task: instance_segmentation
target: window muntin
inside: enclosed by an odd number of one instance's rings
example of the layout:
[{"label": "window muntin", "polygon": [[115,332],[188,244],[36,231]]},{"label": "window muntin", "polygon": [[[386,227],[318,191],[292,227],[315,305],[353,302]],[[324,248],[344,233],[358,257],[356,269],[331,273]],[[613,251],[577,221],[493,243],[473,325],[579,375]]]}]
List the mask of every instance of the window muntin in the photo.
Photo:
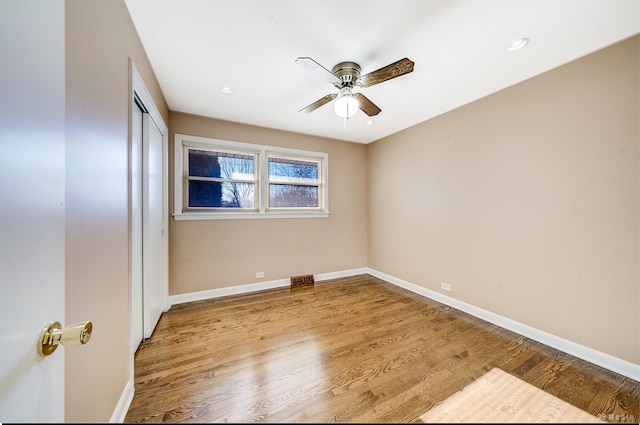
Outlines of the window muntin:
[{"label": "window muntin", "polygon": [[253,218],[320,218],[329,216],[328,201],[328,154],[324,153],[213,139],[175,133],[174,162],[174,219],[179,220],[240,219]]},{"label": "window muntin", "polygon": [[321,178],[321,159],[314,160],[268,155],[268,184],[269,190],[268,209],[286,208],[319,209],[321,205],[320,190]]}]

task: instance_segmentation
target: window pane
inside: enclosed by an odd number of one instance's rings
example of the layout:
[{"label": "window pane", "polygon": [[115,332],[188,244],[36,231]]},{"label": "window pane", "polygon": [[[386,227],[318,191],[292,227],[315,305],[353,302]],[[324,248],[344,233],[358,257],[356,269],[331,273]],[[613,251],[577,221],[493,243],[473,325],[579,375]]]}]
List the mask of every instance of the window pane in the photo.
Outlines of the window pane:
[{"label": "window pane", "polygon": [[222,195],[223,207],[228,208],[248,208],[252,209],[255,208],[255,184],[249,183],[240,183],[224,182],[222,186]]},{"label": "window pane", "polygon": [[318,179],[318,173],[319,163],[315,161],[296,160],[283,158],[269,157],[269,179],[271,182],[288,183],[317,183]]},{"label": "window pane", "polygon": [[198,177],[220,178],[238,180],[254,180],[254,155],[237,154],[207,150],[188,149],[189,176]]},{"label": "window pane", "polygon": [[255,204],[254,187],[255,185],[251,183],[239,183],[191,180],[189,183],[189,193],[188,206],[193,208],[196,207],[221,208],[246,208],[253,209]]},{"label": "window pane", "polygon": [[188,206],[191,207],[222,207],[222,182],[202,181],[189,181],[188,195],[189,193]]},{"label": "window pane", "polygon": [[189,149],[188,154],[188,167],[190,176],[205,177],[210,177],[217,178],[221,177],[220,172],[220,168],[218,160],[218,153],[213,151]]},{"label": "window pane", "polygon": [[250,155],[233,154],[225,153],[219,153],[218,159],[221,172],[221,177],[226,179],[241,180],[247,180],[251,181],[255,180],[254,173],[254,156]]},{"label": "window pane", "polygon": [[319,206],[318,191],[318,186],[305,186],[274,184],[270,184],[269,191],[269,206],[272,208],[307,208],[312,207],[316,208]]}]

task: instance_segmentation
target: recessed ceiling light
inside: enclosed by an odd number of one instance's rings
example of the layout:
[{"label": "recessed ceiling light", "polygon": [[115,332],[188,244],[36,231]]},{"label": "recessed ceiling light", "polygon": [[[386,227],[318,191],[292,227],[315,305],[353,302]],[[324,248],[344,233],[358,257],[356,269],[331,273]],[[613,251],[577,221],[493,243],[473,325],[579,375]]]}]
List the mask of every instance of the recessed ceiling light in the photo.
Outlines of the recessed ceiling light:
[{"label": "recessed ceiling light", "polygon": [[373,125],[374,125],[374,121],[372,120],[368,120],[366,123],[366,125],[370,126]]},{"label": "recessed ceiling light", "polygon": [[226,94],[232,93],[232,89],[230,87],[226,86],[223,86],[220,88],[221,92],[222,92]]},{"label": "recessed ceiling light", "polygon": [[526,38],[518,38],[520,39],[516,39],[511,42],[508,48],[509,51],[516,51],[521,49],[527,45],[530,39]]}]

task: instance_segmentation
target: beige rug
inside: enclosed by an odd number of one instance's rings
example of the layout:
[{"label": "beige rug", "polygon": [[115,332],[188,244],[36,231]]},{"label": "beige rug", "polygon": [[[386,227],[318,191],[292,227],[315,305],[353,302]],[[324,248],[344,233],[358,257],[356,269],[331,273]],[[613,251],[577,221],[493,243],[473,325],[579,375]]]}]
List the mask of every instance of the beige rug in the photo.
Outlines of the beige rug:
[{"label": "beige rug", "polygon": [[604,421],[550,394],[497,368],[492,370],[447,399],[437,404],[419,418],[426,423],[562,423],[592,423]]}]

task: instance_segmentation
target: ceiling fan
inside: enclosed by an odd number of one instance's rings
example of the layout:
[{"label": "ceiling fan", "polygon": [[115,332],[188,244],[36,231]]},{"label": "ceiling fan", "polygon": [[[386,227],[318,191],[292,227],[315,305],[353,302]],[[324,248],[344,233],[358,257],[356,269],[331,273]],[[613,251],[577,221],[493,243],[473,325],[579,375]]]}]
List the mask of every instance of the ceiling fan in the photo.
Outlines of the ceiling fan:
[{"label": "ceiling fan", "polygon": [[298,57],[295,62],[316,74],[339,89],[338,93],[329,94],[300,110],[299,113],[309,113],[335,99],[334,108],[337,115],[346,118],[353,116],[360,109],[369,116],[375,116],[382,110],[361,93],[353,93],[352,89],[356,86],[365,88],[395,78],[413,71],[414,62],[405,58],[362,76],[360,74],[361,67],[356,62],[342,62],[335,65],[331,72],[310,57]]}]

